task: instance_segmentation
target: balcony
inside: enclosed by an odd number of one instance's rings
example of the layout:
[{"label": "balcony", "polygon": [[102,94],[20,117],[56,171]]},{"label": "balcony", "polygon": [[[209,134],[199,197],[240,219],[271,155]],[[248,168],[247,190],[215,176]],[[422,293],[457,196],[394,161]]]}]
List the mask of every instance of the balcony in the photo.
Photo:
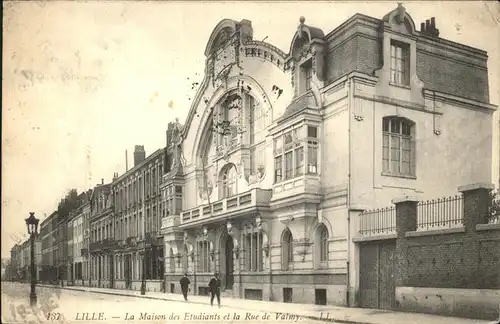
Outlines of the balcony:
[{"label": "balcony", "polygon": [[[249,191],[217,201],[209,205],[210,204],[203,205],[193,209],[185,211],[180,214],[180,223],[183,224],[189,223],[208,218],[213,218],[218,216],[222,216],[226,217],[235,215],[250,210],[248,209],[268,208],[272,195],[272,190],[267,190],[256,188]],[[168,225],[168,221],[166,219],[164,225]]]},{"label": "balcony", "polygon": [[116,248],[117,243],[116,242],[115,240],[111,239],[105,239],[97,242],[93,242],[89,244],[89,249],[91,252],[93,251],[110,250]]}]

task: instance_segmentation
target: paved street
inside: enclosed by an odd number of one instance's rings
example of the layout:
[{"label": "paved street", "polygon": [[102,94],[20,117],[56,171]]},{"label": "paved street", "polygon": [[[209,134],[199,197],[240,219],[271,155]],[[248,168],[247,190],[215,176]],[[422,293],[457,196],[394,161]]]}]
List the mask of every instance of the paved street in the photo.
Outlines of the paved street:
[{"label": "paved street", "polygon": [[236,309],[232,307],[224,306],[220,308],[198,303],[192,303],[181,301],[168,301],[133,297],[117,296],[72,290],[58,289],[43,287],[37,287],[38,303],[38,316],[34,315],[29,306],[29,285],[7,282],[2,284],[2,323],[127,323],[135,321],[153,323],[171,323],[180,322],[196,323],[221,322],[234,323],[248,321],[260,323],[288,323],[295,322],[318,323],[322,322],[309,319],[304,319],[291,315],[283,315],[278,318],[276,313],[267,313],[268,319],[264,320],[266,313],[261,311]]},{"label": "paved street", "polygon": [[29,309],[29,285],[9,282],[2,282],[2,323],[130,323],[136,321],[150,323],[208,323],[213,322],[236,323],[240,322],[275,323],[349,323],[372,324],[424,323],[431,324],[487,324],[487,321],[390,311],[305,304],[298,304],[245,300],[234,298],[224,298],[222,308],[210,307],[208,297],[190,296],[190,302],[184,302],[181,295],[148,291],[145,296],[140,296],[138,291],[82,287],[66,287],[62,289],[55,287],[37,286],[38,299],[37,316]]}]

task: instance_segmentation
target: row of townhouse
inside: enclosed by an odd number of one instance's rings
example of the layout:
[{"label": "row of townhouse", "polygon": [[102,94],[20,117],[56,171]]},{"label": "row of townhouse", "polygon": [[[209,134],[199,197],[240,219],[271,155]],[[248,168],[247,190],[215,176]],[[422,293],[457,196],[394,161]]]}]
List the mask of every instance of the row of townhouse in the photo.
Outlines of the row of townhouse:
[{"label": "row of townhouse", "polygon": [[102,183],[86,193],[70,217],[61,220],[55,213],[42,222],[42,258],[73,284],[139,290],[145,278],[147,291],[180,292],[179,279],[185,273],[190,274],[194,294],[208,294],[208,279],[215,271],[221,274],[224,294],[233,297],[277,301],[342,305],[359,305],[361,267],[358,218],[362,211],[391,205],[394,198],[416,196],[422,199],[455,194],[459,185],[491,182],[492,158],[492,115],[496,108],[489,103],[487,52],[441,38],[434,19],[427,20],[419,29],[401,4],[381,19],[356,14],[327,34],[301,19],[287,53],[268,43],[254,39],[251,21],[223,19],[210,34],[205,52],[205,74],[183,126],[177,120],[168,124],[166,146],[147,156],[143,146],[135,145],[133,168],[120,175],[115,173],[110,183]]},{"label": "row of townhouse", "polygon": [[[31,278],[31,242],[29,238],[27,240],[19,244],[14,245],[10,253],[10,261],[8,269],[6,269],[6,279],[8,280],[26,282],[30,282]],[[35,266],[36,268],[37,280],[40,280],[42,273],[41,246],[41,241],[37,238],[34,243],[35,251]]]}]

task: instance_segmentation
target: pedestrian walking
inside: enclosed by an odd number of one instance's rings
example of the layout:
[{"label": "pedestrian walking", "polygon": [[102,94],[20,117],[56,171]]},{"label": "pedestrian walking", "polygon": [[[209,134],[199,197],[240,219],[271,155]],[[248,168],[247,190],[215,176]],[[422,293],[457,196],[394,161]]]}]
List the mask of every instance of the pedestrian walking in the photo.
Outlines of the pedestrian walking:
[{"label": "pedestrian walking", "polygon": [[221,307],[220,296],[220,291],[221,281],[220,281],[218,273],[215,273],[213,277],[211,279],[208,284],[211,295],[210,303],[212,307],[213,306],[213,302],[215,295],[217,298],[217,300],[219,308]]},{"label": "pedestrian walking", "polygon": [[186,272],[183,277],[180,280],[180,284],[183,296],[184,296],[185,301],[189,300],[187,298],[187,296],[188,292],[190,283],[190,281]]}]

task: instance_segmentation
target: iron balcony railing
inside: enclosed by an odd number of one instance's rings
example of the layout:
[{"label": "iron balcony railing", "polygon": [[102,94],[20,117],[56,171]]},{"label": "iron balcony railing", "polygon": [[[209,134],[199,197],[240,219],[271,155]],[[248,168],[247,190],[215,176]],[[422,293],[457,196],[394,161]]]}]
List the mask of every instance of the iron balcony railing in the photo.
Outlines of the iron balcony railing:
[{"label": "iron balcony railing", "polygon": [[107,249],[112,249],[116,247],[117,243],[114,239],[103,239],[103,240],[95,242],[91,242],[89,245],[89,250],[91,251]]}]

